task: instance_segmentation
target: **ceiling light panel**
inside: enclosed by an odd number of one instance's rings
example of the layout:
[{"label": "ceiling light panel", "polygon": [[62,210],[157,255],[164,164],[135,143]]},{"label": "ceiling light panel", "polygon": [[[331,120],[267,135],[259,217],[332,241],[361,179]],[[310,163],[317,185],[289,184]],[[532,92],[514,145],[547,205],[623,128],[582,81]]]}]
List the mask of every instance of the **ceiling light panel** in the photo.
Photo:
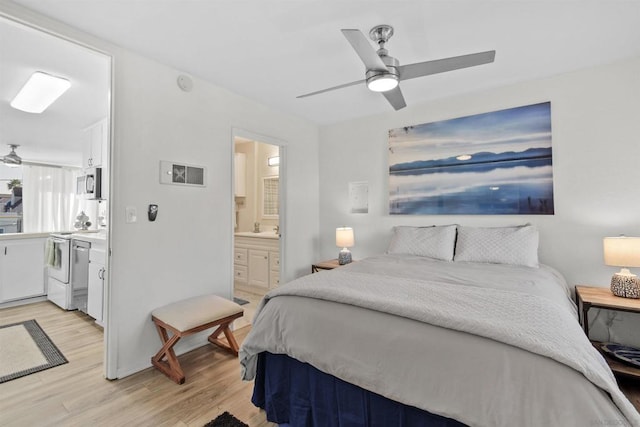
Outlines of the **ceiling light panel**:
[{"label": "ceiling light panel", "polygon": [[13,108],[30,113],[41,113],[45,110],[63,94],[68,90],[71,85],[69,80],[38,71],[33,74],[11,102],[10,104]]}]

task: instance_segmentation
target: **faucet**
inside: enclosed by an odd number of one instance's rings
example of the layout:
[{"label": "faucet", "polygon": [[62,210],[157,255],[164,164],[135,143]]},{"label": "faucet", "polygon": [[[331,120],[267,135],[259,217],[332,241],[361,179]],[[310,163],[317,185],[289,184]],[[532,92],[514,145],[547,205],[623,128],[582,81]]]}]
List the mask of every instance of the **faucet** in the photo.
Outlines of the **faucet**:
[{"label": "faucet", "polygon": [[273,230],[276,233],[274,234],[279,234],[279,225],[276,225]]},{"label": "faucet", "polygon": [[254,224],[254,228],[253,232],[256,233],[260,233],[260,224],[259,222],[255,222]]}]

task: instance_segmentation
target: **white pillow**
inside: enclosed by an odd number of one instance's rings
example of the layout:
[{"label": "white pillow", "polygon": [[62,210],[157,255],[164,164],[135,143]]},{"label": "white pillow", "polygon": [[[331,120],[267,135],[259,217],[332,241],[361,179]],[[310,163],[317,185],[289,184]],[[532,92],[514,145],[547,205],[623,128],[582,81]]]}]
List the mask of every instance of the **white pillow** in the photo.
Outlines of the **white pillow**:
[{"label": "white pillow", "polygon": [[539,235],[537,229],[529,224],[524,226],[487,228],[477,227],[458,227],[458,232],[455,253],[455,261],[462,261],[519,265],[533,267],[538,267],[538,251]]},{"label": "white pillow", "polygon": [[396,226],[387,253],[392,254],[404,254],[422,256],[440,260],[451,261],[453,260],[456,231],[456,225],[449,225],[447,226],[415,227],[407,226]]}]

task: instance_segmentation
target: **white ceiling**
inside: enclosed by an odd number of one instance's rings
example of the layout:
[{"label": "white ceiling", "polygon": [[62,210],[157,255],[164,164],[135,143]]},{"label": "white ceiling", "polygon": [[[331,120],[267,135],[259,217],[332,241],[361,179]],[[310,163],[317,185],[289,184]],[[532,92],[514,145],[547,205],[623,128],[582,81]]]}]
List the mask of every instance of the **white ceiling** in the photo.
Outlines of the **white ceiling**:
[{"label": "white ceiling", "polygon": [[640,0],[571,1],[479,0],[458,1],[270,0],[192,0],[148,0],[129,1],[107,0],[15,0],[20,4],[114,43],[147,56],[281,111],[307,118],[321,125],[394,110],[381,95],[369,92],[364,86],[356,86],[303,99],[295,99],[299,95],[363,78],[364,68],[358,57],[340,32],[341,28],[357,28],[367,34],[370,28],[381,23],[393,25],[396,33],[387,45],[390,54],[405,64],[495,49],[497,53],[495,63],[402,82],[401,86],[409,107],[434,99],[548,76],[640,55]]},{"label": "white ceiling", "polygon": [[[10,149],[6,144],[16,144],[21,146],[15,151],[26,161],[73,165],[80,165],[82,158],[82,130],[108,115],[109,75],[109,61],[107,57],[75,44],[0,18],[0,156],[7,154]],[[41,114],[26,113],[9,107],[10,102],[34,71],[43,71],[69,79],[72,84],[71,88]]]}]

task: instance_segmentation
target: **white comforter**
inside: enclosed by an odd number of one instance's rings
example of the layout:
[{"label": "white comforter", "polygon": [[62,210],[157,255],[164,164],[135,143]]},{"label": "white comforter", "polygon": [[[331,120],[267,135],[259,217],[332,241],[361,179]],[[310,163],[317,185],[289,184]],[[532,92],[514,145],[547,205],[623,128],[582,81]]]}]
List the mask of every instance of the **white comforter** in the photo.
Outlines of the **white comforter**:
[{"label": "white comforter", "polygon": [[544,266],[537,269],[511,266],[431,261],[425,258],[387,255],[367,259],[336,270],[306,276],[270,292],[264,299],[255,316],[253,328],[240,350],[243,378],[248,380],[254,378],[257,354],[261,352],[284,353],[337,377],[395,400],[472,425],[496,426],[581,425],[640,425],[640,416],[620,391],[609,368],[581,331],[566,283],[554,270]]}]

